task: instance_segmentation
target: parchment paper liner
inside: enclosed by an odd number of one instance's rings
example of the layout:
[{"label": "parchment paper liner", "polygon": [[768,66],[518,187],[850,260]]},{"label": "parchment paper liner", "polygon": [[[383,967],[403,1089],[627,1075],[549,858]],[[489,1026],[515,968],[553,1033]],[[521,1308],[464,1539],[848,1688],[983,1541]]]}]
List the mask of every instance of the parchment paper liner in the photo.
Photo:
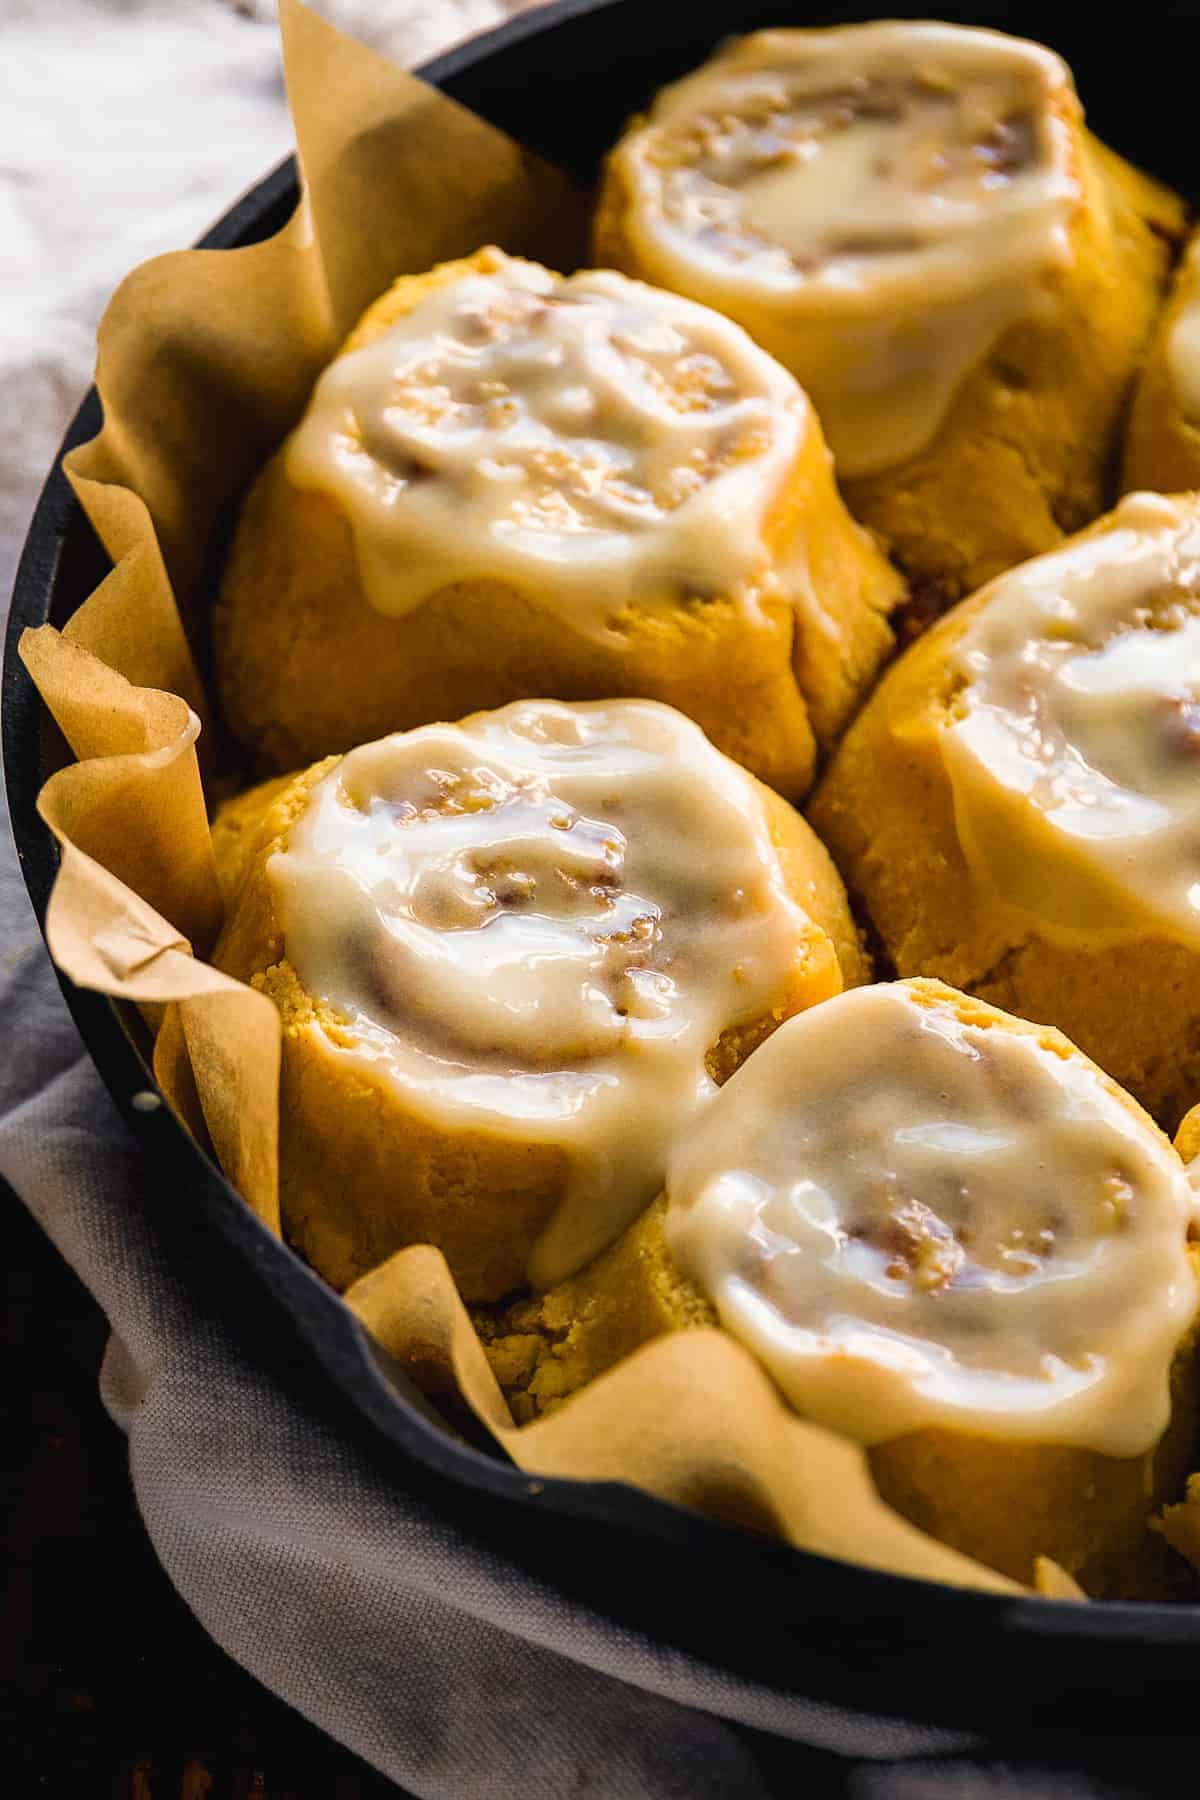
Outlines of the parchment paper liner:
[{"label": "parchment paper liner", "polygon": [[[206,585],[227,511],[300,413],[315,374],[368,302],[400,272],[418,271],[489,241],[564,269],[578,265],[588,205],[565,177],[476,117],[323,22],[297,0],[280,0],[284,62],[306,191],[293,219],[272,241],[237,251],[171,253],[137,268],[118,289],[100,326],[96,380],[106,417],[102,433],[68,458],[67,475],[116,568],[59,634],[48,626],[26,634],[20,650],[77,760],[45,783],[38,808],[63,850],[46,926],[52,956],[77,985],[136,1002],[159,1030],[154,1067],[166,1097],[261,1218],[279,1232],[277,1173],[278,1017],[271,1002],[205,964],[222,917],[200,773],[210,713],[191,646],[202,647]],[[858,1447],[798,1419],[748,1353],[716,1330],[685,1332],[649,1345],[546,1418],[515,1429],[439,1251],[415,1246],[357,1284],[355,1311],[431,1395],[453,1384],[522,1469],[544,1475],[627,1480],[660,1496],[815,1550],[900,1573],[1010,1594],[1022,1589],[919,1533],[879,1501]],[[1049,1564],[1036,1585],[1061,1597],[1079,1589]]]}]

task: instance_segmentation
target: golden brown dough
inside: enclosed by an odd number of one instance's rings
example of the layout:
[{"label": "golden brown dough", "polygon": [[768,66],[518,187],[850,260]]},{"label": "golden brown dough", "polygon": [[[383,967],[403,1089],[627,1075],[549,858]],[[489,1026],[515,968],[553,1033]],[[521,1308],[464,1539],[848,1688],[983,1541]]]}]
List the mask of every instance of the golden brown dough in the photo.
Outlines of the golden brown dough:
[{"label": "golden brown dough", "polygon": [[[263,472],[246,501],[222,583],[214,625],[219,686],[229,724],[260,767],[284,769],[386,733],[548,692],[567,700],[643,694],[673,705],[700,723],[716,745],[789,797],[800,796],[811,782],[819,748],[829,748],[894,643],[887,616],[904,593],[903,582],[839,500],[820,431],[810,414],[793,461],[770,499],[761,528],[771,571],[781,590],[763,595],[755,623],[736,594],[687,592],[667,605],[659,594],[636,594],[605,636],[578,630],[562,609],[548,608],[538,594],[481,566],[467,578],[434,583],[421,604],[397,617],[375,610],[364,594],[352,532],[337,500],[314,487],[297,487],[289,475],[286,444]],[[474,257],[398,281],[365,315],[341,353],[345,357],[376,342],[429,296],[470,275],[531,267],[483,250]]]},{"label": "golden brown dough", "polygon": [[1156,1524],[1169,1546],[1189,1563],[1200,1574],[1200,1475],[1192,1474],[1188,1479],[1184,1498],[1177,1503],[1166,1506]]},{"label": "golden brown dough", "polygon": [[679,1272],[667,1249],[662,1232],[667,1201],[661,1197],[599,1258],[579,1274],[545,1293],[516,1301],[502,1312],[477,1311],[473,1320],[517,1423],[522,1423],[555,1406],[643,1344],[668,1331],[718,1324],[716,1314],[702,1294]]}]

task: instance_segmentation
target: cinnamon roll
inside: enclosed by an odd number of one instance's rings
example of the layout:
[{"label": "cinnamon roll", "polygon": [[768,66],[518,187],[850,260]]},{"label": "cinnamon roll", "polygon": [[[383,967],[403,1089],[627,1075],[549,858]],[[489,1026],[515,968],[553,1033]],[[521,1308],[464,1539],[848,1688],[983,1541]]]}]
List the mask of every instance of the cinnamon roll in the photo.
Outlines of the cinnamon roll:
[{"label": "cinnamon roll", "polygon": [[286,1233],[321,1273],[341,1289],[402,1246],[422,1242],[441,1247],[465,1298],[488,1299],[566,1278],[611,1242],[658,1192],[669,1147],[738,1064],[781,1020],[868,975],[842,887],[824,850],[793,809],[716,751],[691,721],[653,701],[565,704],[539,700],[386,738],[317,765],[286,784],[238,801],[213,838],[231,896],[216,964],[269,995],[282,1013],[281,1201]]},{"label": "cinnamon roll", "polygon": [[670,1155],[665,1194],[600,1260],[560,1288],[479,1322],[489,1357],[521,1416],[554,1404],[658,1332],[718,1323],[760,1359],[798,1413],[865,1444],[882,1497],[927,1532],[1020,1581],[1032,1580],[1035,1557],[1050,1556],[1094,1593],[1127,1594],[1171,1585],[1162,1543],[1146,1530],[1152,1506],[1182,1489],[1195,1421],[1194,1330],[1200,1291],[1189,1241],[1198,1205],[1177,1154],[1143,1111],[1065,1038],[931,981],[860,988],[785,1024],[737,1073]]},{"label": "cinnamon roll", "polygon": [[809,814],[868,913],[900,975],[933,974],[1020,1014],[1058,1025],[1170,1130],[1200,1089],[1200,499],[1138,494],[1063,548],[1006,574],[946,617],[896,663],[845,738]]},{"label": "cinnamon roll", "polygon": [[728,44],[698,71],[661,91],[609,156],[594,229],[597,259],[726,312],[798,377],[815,404],[851,510],[883,536],[927,607],[955,599],[1099,514],[1124,400],[1150,330],[1183,218],[1183,204],[1088,135],[1069,68],[1049,49],[1002,33],[927,22],[887,21],[828,29],[762,31]]},{"label": "cinnamon roll", "polygon": [[904,583],[840,502],[820,429],[798,384],[730,322],[691,302],[602,271],[563,277],[490,249],[422,276],[403,277],[370,311],[317,385],[305,417],[248,496],[224,576],[215,622],[218,679],[230,725],[260,763],[282,769],[392,730],[552,691],[566,699],[643,695],[672,704],[698,721],[716,745],[790,797],[808,788],[818,751],[834,741],[894,641],[887,620]]}]

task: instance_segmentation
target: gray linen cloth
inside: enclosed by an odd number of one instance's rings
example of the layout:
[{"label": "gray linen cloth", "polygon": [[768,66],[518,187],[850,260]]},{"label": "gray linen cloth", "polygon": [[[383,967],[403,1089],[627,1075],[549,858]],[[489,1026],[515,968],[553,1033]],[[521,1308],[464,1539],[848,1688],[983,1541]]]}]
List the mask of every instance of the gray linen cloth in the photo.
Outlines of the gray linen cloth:
[{"label": "gray linen cloth", "polygon": [[[237,1352],[215,1296],[198,1292],[155,1223],[166,1205],[84,1051],[60,996],[0,821],[0,1170],[96,1297],[114,1328],[100,1381],[104,1404],[128,1437],[132,1484],[150,1536],[170,1577],[208,1631],[233,1657],[325,1730],[417,1795],[432,1800],[556,1800],[585,1791],[606,1800],[757,1799],[772,1792],[748,1738],[726,1721],[872,1760],[954,1750],[948,1736],[839,1712],[735,1679],[566,1605],[552,1590],[456,1533],[396,1486],[384,1483],[350,1440]],[[90,373],[95,325],[110,287],[139,259],[188,242],[290,147],[271,8],[254,0],[0,0],[0,384],[6,415],[0,439],[0,594],[6,594],[37,487]],[[329,0],[322,11],[410,63],[520,7],[524,0]],[[854,1794],[1015,1793],[1006,1772],[948,1767],[860,1770]],[[1035,1792],[1084,1792],[1043,1772]],[[801,1775],[801,1792],[829,1791]]]}]

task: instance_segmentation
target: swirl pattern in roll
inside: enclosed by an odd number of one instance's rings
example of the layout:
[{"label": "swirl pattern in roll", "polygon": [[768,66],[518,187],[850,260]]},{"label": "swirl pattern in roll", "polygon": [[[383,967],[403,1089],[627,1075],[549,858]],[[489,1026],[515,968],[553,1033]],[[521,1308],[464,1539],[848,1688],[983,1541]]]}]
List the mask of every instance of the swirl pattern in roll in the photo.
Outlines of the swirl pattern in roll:
[{"label": "swirl pattern in roll", "polygon": [[229,721],[260,762],[282,768],[390,731],[550,692],[567,699],[641,695],[671,703],[698,721],[716,744],[784,793],[800,795],[894,642],[887,621],[904,583],[839,500],[819,426],[800,387],[733,323],[696,304],[601,270],[563,277],[492,250],[400,282],[371,309],[316,387],[306,416],[248,497],[225,573],[216,616],[217,672]]},{"label": "swirl pattern in roll", "polygon": [[665,1198],[593,1267],[562,1288],[481,1325],[497,1372],[524,1413],[552,1405],[653,1334],[717,1322],[760,1359],[799,1414],[865,1444],[883,1496],[927,1531],[1020,1580],[1030,1580],[1036,1555],[1051,1556],[1097,1592],[1130,1592],[1168,1578],[1146,1526],[1151,1506],[1181,1486],[1195,1424],[1194,1329],[1200,1291],[1190,1243],[1198,1202],[1177,1153],[1138,1106],[1058,1032],[1017,1019],[935,982],[913,981],[859,989],[791,1021],[750,1057],[670,1157]]},{"label": "swirl pattern in roll", "polygon": [[597,258],[727,312],[794,373],[814,400],[852,510],[880,532],[929,599],[954,599],[1099,514],[1124,396],[1137,367],[1184,218],[1181,204],[1088,136],[1069,68],[1049,49],[1000,33],[932,23],[891,21],[820,30],[789,29],[756,33],[724,47],[705,67],[660,92],[609,157],[594,233]]},{"label": "swirl pattern in roll", "polygon": [[840,884],[824,851],[796,813],[713,749],[690,720],[654,702],[531,703],[386,738],[233,804],[218,821],[215,840],[230,892],[230,916],[217,964],[267,992],[284,1016],[280,1184],[286,1229],[311,1262],[340,1288],[407,1243],[439,1245],[467,1298],[496,1298],[528,1281],[543,1286],[570,1274],[610,1243],[659,1190],[669,1148],[741,1059],[782,1019],[864,977],[867,968]]},{"label": "swirl pattern in roll", "polygon": [[863,902],[900,974],[935,974],[1022,1015],[1055,1023],[1172,1130],[1200,1087],[1200,502],[1141,494],[1057,552],[1016,569],[955,610],[895,664],[845,739],[811,808],[811,818]]}]

